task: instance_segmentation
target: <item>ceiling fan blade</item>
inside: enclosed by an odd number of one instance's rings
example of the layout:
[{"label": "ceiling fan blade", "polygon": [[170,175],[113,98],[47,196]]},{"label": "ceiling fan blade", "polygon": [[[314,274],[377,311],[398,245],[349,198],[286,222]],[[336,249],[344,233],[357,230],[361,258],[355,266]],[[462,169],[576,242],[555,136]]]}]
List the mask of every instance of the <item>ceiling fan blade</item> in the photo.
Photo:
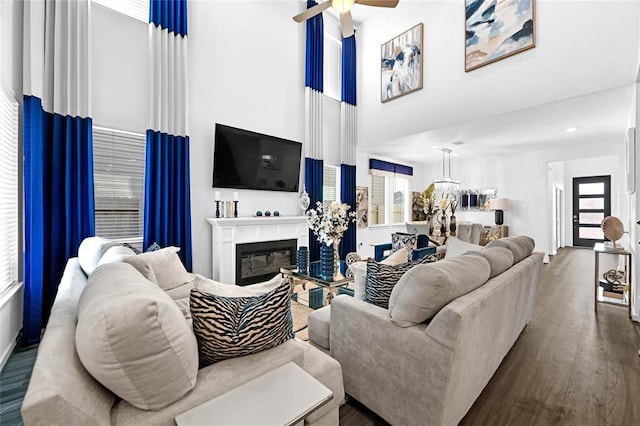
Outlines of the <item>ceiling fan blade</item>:
[{"label": "ceiling fan blade", "polygon": [[300,23],[312,17],[317,15],[331,6],[331,1],[326,1],[319,4],[293,17],[293,20]]},{"label": "ceiling fan blade", "polygon": [[399,1],[400,0],[355,0],[355,3],[371,6],[384,7],[392,8],[396,7]]},{"label": "ceiling fan blade", "polygon": [[350,11],[340,14],[341,29],[343,38],[348,38],[354,34],[354,29],[352,17]]}]

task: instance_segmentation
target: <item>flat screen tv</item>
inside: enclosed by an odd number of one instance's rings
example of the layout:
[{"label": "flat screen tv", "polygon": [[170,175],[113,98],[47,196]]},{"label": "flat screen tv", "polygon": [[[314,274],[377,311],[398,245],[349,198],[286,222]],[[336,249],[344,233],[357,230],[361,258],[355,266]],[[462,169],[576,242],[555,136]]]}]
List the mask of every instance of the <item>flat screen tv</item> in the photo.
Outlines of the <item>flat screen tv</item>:
[{"label": "flat screen tv", "polygon": [[216,123],[215,132],[213,167],[213,187],[220,188],[229,188],[297,192],[299,188],[299,177],[302,147],[301,143],[232,127]]}]

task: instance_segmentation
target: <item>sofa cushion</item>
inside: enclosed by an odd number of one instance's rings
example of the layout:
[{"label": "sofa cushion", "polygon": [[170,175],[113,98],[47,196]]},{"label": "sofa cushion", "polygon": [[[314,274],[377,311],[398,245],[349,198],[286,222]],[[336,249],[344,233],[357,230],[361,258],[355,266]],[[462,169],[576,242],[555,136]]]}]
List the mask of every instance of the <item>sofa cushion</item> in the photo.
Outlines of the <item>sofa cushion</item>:
[{"label": "sofa cushion", "polygon": [[308,330],[309,340],[321,347],[328,350],[330,349],[330,304],[308,314]]},{"label": "sofa cushion", "polygon": [[413,252],[417,248],[418,234],[402,233],[397,232],[392,234],[392,253],[398,251],[403,248],[407,248],[407,257],[402,261],[404,262],[411,261]]},{"label": "sofa cushion", "polygon": [[[353,262],[349,267],[353,273],[354,281],[354,298],[361,300],[365,300],[365,290],[367,270],[367,261]],[[408,248],[402,248],[397,251],[392,253],[380,263],[387,265],[395,265],[405,263],[408,255]]]},{"label": "sofa cushion", "polygon": [[98,266],[109,263],[121,262],[127,257],[131,256],[135,256],[136,254],[133,250],[127,247],[119,245],[109,247],[100,259],[97,265]]},{"label": "sofa cushion", "polygon": [[99,236],[85,238],[81,243],[78,249],[78,258],[80,266],[87,276],[91,274],[96,268],[103,255],[111,247],[120,245],[118,243]]},{"label": "sofa cushion", "polygon": [[287,282],[283,282],[275,288],[259,296],[226,297],[208,293],[195,289],[191,290],[190,306],[193,323],[193,329],[197,338],[201,367],[226,359],[252,354],[274,347],[294,337],[290,307],[290,287]]},{"label": "sofa cushion", "polygon": [[446,244],[446,248],[445,259],[449,259],[453,257],[459,256],[469,251],[476,251],[484,249],[482,246],[464,241],[457,238],[448,238]]},{"label": "sofa cushion", "polygon": [[490,273],[489,263],[485,258],[478,256],[462,256],[451,259],[447,259],[427,265],[419,265],[407,272],[398,282],[392,292],[389,302],[389,312],[391,320],[399,326],[407,327],[421,323],[431,318],[443,307],[453,300],[479,287],[487,281]]},{"label": "sofa cushion", "polygon": [[121,262],[106,264],[98,267],[89,278],[88,283],[78,302],[78,320],[75,339],[78,355],[86,370],[98,381],[115,394],[140,409],[151,410],[160,409],[178,400],[195,386],[198,368],[198,355],[196,338],[175,302],[158,287],[147,280],[129,264]]},{"label": "sofa cushion", "polygon": [[389,298],[394,287],[405,272],[417,265],[433,262],[429,257],[423,257],[415,261],[402,263],[397,265],[388,265],[376,262],[370,259],[367,262],[367,270],[365,286],[365,297],[364,301],[386,309],[388,308]]},{"label": "sofa cushion", "polygon": [[186,270],[177,253],[181,248],[169,246],[152,252],[143,253],[134,257],[125,258],[124,261],[134,266],[147,279],[155,283],[162,289],[166,291],[180,286],[194,279]]},{"label": "sofa cushion", "polygon": [[514,264],[523,260],[531,254],[535,247],[535,241],[530,237],[522,235],[516,235],[518,236],[507,237],[492,241],[486,246],[487,248],[496,247],[504,247],[509,249],[513,253],[514,259]]},{"label": "sofa cushion", "polygon": [[489,262],[490,268],[490,274],[489,279],[490,279],[500,274],[510,268],[514,262],[514,258],[512,253],[509,249],[502,247],[491,247],[476,251],[469,251],[463,254],[465,255],[478,256],[485,258]]}]

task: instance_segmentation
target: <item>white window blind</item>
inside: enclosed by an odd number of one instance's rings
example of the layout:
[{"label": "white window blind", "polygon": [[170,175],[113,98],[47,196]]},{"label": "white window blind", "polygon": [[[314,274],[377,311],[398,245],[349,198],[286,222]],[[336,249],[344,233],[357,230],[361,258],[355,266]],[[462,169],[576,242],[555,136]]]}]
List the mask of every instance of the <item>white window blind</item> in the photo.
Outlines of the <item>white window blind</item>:
[{"label": "white window blind", "polygon": [[93,132],[94,176],[95,219],[96,235],[132,244],[142,250],[144,207],[145,135],[94,127]]},{"label": "white window blind", "polygon": [[323,63],[324,67],[323,74],[324,80],[323,91],[324,95],[341,102],[341,83],[342,61],[342,42],[325,31],[324,42],[324,59]]},{"label": "white window blind", "polygon": [[339,179],[338,181],[339,172],[338,167],[334,166],[326,165],[323,168],[323,203],[327,204],[333,201],[339,201]]},{"label": "white window blind", "polygon": [[18,280],[18,207],[19,203],[18,194],[18,103],[1,82],[0,84],[0,293]]},{"label": "white window blind", "polygon": [[386,209],[385,205],[386,183],[386,176],[371,175],[371,190],[369,218],[370,225],[385,224],[385,215]]},{"label": "white window blind", "polygon": [[93,2],[143,22],[148,23],[149,21],[149,0],[92,0]]}]

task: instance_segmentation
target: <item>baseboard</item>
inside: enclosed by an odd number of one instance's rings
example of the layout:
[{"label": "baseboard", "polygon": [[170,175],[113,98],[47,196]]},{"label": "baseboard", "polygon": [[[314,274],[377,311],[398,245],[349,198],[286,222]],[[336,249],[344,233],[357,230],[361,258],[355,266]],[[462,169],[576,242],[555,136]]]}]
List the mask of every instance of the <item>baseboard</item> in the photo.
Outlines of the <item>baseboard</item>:
[{"label": "baseboard", "polygon": [[11,343],[4,351],[1,358],[0,363],[0,371],[2,371],[3,370],[5,365],[13,351],[16,346],[16,339],[14,339]]}]

